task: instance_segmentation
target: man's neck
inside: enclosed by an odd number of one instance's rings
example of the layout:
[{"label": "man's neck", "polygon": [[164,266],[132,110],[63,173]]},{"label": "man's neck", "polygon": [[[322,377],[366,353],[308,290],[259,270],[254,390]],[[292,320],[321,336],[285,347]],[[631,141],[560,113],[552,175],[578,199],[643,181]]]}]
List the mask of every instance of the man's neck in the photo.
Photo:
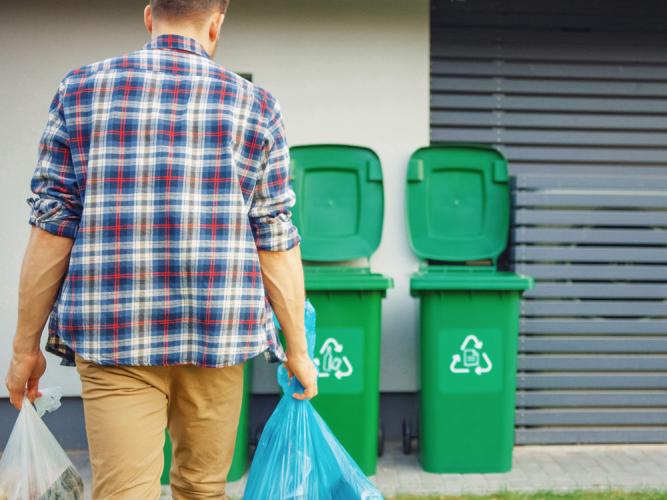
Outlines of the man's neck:
[{"label": "man's neck", "polygon": [[207,36],[194,28],[185,26],[163,25],[165,26],[155,27],[152,34],[152,38],[162,35],[172,34],[190,38],[197,40],[201,44],[208,54],[212,56],[212,50],[213,48],[211,43]]}]

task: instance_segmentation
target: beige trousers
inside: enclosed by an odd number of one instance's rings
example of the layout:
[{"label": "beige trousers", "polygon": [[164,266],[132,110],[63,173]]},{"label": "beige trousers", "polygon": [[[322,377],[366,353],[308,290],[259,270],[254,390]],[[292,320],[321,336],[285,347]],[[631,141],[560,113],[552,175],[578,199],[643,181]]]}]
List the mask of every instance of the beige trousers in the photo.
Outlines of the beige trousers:
[{"label": "beige trousers", "polygon": [[160,496],[160,478],[164,464],[163,453],[165,426],[169,429],[173,452],[170,480],[174,500],[225,499],[226,477],[232,461],[243,391],[243,364],[221,368],[203,368],[190,365],[166,366],[102,366],[87,361],[76,355],[76,367],[81,379],[84,413],[93,479],[93,500],[157,500]]}]

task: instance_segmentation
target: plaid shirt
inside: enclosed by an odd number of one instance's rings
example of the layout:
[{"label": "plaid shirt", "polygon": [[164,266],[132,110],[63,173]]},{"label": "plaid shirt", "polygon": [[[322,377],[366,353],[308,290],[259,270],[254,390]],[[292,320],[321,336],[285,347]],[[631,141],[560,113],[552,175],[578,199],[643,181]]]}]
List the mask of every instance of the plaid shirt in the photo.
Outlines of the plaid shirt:
[{"label": "plaid shirt", "polygon": [[257,250],[282,251],[299,244],[300,236],[290,217],[295,198],[289,179],[289,153],[278,101],[268,92],[214,63],[197,40],[175,35],[161,35],[134,53],[88,65],[65,75],[50,106],[48,121],[40,142],[39,159],[32,178],[29,223],[55,235],[74,239],[68,271],[49,317],[47,351],[63,357],[61,364],[72,365],[74,352],[93,362],[106,365],[167,365],[190,364],[209,368],[237,364],[263,352],[271,362],[286,359],[273,322],[273,313],[263,285]]}]

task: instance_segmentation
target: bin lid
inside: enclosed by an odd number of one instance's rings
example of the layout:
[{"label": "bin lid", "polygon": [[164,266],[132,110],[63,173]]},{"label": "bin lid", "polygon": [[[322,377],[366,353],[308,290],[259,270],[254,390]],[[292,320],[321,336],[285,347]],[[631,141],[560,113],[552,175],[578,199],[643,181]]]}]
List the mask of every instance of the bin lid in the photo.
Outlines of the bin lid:
[{"label": "bin lid", "polygon": [[497,271],[492,268],[478,268],[471,266],[456,266],[448,268],[444,266],[427,266],[411,276],[411,295],[416,296],[421,292],[449,290],[500,291],[523,291],[533,288],[534,282],[532,277],[507,271]]},{"label": "bin lid", "polygon": [[392,278],[378,273],[374,273],[367,267],[333,266],[304,266],[304,275],[306,291],[380,291],[382,296],[386,295],[386,289],[393,288],[394,283]]},{"label": "bin lid", "polygon": [[293,220],[301,236],[301,252],[303,260],[320,261],[342,261],[371,256],[380,243],[383,220],[383,176],[379,157],[369,148],[347,145],[322,145],[297,146],[290,148],[292,185],[296,195],[296,203],[292,210]]},{"label": "bin lid", "polygon": [[489,146],[473,144],[450,143],[422,148],[414,153],[409,162],[407,176],[407,217],[409,238],[412,249],[420,258],[448,261],[460,261],[491,258],[494,262],[506,247],[509,227],[510,199],[507,162],[500,152]]}]

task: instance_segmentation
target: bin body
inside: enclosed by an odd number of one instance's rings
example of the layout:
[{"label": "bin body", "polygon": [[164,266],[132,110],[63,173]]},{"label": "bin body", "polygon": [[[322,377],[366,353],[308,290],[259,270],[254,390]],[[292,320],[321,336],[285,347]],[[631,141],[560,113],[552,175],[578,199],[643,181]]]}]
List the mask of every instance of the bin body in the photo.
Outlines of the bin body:
[{"label": "bin body", "polygon": [[[244,377],[243,400],[239,422],[237,431],[237,435],[233,459],[227,478],[228,481],[235,481],[241,478],[247,469],[249,458],[248,454],[249,442],[249,403],[252,378],[252,364],[250,361],[245,363],[244,372]],[[168,431],[165,431],[164,464],[161,480],[161,484],[166,485],[170,484],[169,472],[172,460],[172,446]]]},{"label": "bin body", "polygon": [[313,405],[366,475],[373,475],[376,470],[379,423],[379,382],[381,323],[381,304],[387,289],[393,286],[392,279],[370,271],[369,267],[352,265],[351,261],[370,258],[380,243],[383,225],[384,203],[382,167],[378,156],[371,149],[350,145],[319,144],[292,147],[290,151],[291,165],[296,201],[292,211],[294,221],[302,237],[301,246],[306,292],[316,311],[316,338],[315,361],[319,367],[318,395],[313,401]]},{"label": "bin body", "polygon": [[235,481],[241,478],[245,473],[249,465],[249,412],[250,396],[252,384],[252,362],[246,362],[244,369],[244,381],[243,400],[238,427],[234,453],[232,463],[227,478],[228,481]]},{"label": "bin body", "polygon": [[514,420],[520,290],[442,290],[420,291],[421,361],[420,461],[425,471],[438,473],[451,472],[503,472],[511,470],[514,439]]},{"label": "bin body", "polygon": [[307,295],[316,310],[316,326],[317,338],[315,352],[316,362],[319,366],[318,395],[312,401],[315,408],[366,475],[375,475],[378,446],[379,398],[381,311],[381,302],[384,292],[376,290],[359,291],[337,290],[311,290],[307,289]]},{"label": "bin body", "polygon": [[172,459],[172,451],[173,453],[170,437],[167,429],[165,429],[165,443],[163,448],[164,460],[164,464],[162,473],[161,478],[161,484],[166,485],[170,484],[170,470]]},{"label": "bin body", "polygon": [[514,419],[519,312],[521,293],[532,286],[532,278],[498,270],[498,258],[507,247],[510,224],[511,205],[507,161],[499,151],[485,145],[451,143],[418,149],[412,156],[408,166],[406,201],[409,239],[412,249],[423,260],[419,272],[411,277],[411,295],[420,298],[421,382],[419,442],[421,467],[430,472],[505,472],[511,469],[514,438]]}]

